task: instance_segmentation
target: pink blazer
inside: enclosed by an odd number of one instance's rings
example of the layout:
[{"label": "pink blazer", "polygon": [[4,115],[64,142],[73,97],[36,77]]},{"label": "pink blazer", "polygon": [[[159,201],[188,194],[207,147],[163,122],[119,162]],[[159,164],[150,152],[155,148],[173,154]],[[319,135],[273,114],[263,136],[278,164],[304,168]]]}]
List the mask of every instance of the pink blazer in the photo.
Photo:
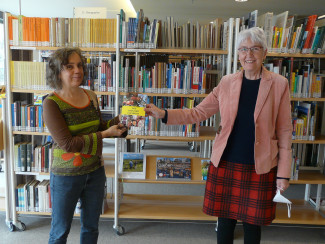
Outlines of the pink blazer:
[{"label": "pink blazer", "polygon": [[[263,174],[269,172],[271,168],[278,166],[277,176],[282,177],[290,178],[291,168],[291,143],[292,130],[290,100],[289,88],[287,79],[282,76],[269,71],[263,67],[261,80],[254,113],[255,129],[255,168],[257,174]],[[192,109],[178,109],[168,110],[168,119],[167,124],[190,124],[199,122],[205,120],[220,111],[221,119],[221,132],[215,136],[211,158],[212,163],[217,167],[226,145],[234,124],[237,113],[240,94],[243,77],[243,70],[234,74],[224,76],[217,87],[198,105]]]}]

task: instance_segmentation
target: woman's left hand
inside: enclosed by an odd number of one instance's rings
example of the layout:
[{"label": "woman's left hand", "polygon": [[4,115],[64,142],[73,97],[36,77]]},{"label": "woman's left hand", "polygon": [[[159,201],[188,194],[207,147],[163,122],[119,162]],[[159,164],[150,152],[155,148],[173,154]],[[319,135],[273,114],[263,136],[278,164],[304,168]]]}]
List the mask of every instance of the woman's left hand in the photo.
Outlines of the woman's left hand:
[{"label": "woman's left hand", "polygon": [[277,179],[276,182],[277,189],[280,189],[281,193],[285,191],[289,186],[289,181],[285,179]]}]

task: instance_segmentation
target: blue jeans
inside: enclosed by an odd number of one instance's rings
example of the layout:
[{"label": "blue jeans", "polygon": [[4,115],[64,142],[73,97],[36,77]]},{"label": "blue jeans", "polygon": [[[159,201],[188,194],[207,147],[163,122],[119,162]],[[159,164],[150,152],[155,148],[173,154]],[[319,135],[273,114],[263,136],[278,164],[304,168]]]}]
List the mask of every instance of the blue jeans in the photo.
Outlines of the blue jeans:
[{"label": "blue jeans", "polygon": [[88,174],[77,176],[63,176],[51,174],[50,179],[51,198],[52,206],[52,220],[49,240],[49,244],[57,244],[66,243],[70,229],[76,205],[80,197],[81,203],[81,213],[80,220],[81,224],[80,243],[83,244],[90,244],[97,243],[98,235],[98,224],[103,202],[104,190],[106,179],[104,167],[100,167],[100,168]]}]

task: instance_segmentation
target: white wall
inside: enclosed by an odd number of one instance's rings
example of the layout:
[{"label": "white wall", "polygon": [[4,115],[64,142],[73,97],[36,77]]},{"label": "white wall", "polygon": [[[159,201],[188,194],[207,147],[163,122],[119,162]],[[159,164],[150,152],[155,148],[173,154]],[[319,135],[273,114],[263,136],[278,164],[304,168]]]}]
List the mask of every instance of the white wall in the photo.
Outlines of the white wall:
[{"label": "white wall", "polygon": [[106,7],[107,11],[107,18],[115,18],[120,11],[120,8],[124,10],[127,18],[134,16],[134,14],[129,6],[129,0],[49,0],[0,0],[0,11],[5,11],[15,15],[19,15],[20,13],[19,2],[21,2],[21,14],[30,17],[64,17],[69,18],[73,17],[73,7]]}]

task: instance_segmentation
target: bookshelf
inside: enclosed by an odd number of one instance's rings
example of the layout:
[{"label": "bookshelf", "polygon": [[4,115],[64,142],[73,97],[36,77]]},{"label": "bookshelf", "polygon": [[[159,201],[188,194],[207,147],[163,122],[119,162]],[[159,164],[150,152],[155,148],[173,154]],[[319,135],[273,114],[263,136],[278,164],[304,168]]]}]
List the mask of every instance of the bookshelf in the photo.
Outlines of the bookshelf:
[{"label": "bookshelf", "polygon": [[[310,224],[314,223],[320,225],[325,225],[324,214],[321,210],[320,205],[322,197],[322,188],[325,183],[324,167],[325,169],[324,160],[325,136],[321,125],[316,134],[314,140],[300,139],[293,139],[291,143],[298,145],[292,147],[299,150],[292,155],[302,161],[298,163],[303,165],[299,165],[298,180],[294,178],[289,184],[301,184],[305,185],[305,195],[303,200],[296,200],[292,201],[296,209],[292,208],[292,213],[290,223],[295,224]],[[300,69],[304,65],[312,64],[313,68],[311,72],[322,73],[324,68],[322,64],[324,62],[325,54],[287,53],[268,53],[267,58],[272,64],[272,58],[282,60],[286,59],[289,60],[289,66],[292,69],[287,70],[287,74],[283,73],[281,74],[287,77],[292,94],[297,95],[292,92],[295,88],[292,87],[293,82],[292,73],[290,72]],[[325,111],[324,109],[325,101],[324,95],[322,91],[321,97],[312,97],[312,95],[297,97],[292,96],[290,101],[298,104],[303,103],[312,103],[321,104],[321,111],[315,114],[319,113],[322,115]],[[318,146],[317,165],[315,166],[304,166],[306,157],[304,159],[306,145]],[[281,209],[281,207],[277,207],[277,214],[285,217],[281,218],[276,217],[274,223],[288,223],[286,220],[286,209]],[[311,194],[311,189],[312,185],[316,186],[316,193]],[[323,116],[318,116],[319,123],[324,124]],[[314,82],[314,79],[311,75],[309,82]],[[321,87],[325,83],[321,81]],[[296,168],[295,164],[292,168]],[[296,75],[297,77],[298,72],[297,70]],[[305,61],[309,61],[306,64]],[[280,72],[282,72],[280,67]]]},{"label": "bookshelf", "polygon": [[[203,196],[173,195],[141,194],[123,194],[123,198],[120,203],[119,219],[155,219],[160,220],[164,219],[179,220],[202,221],[217,221],[216,217],[210,216],[203,214],[202,209]],[[315,210],[308,200],[294,199],[290,199],[293,203],[292,207],[291,218],[288,218],[287,211],[287,206],[284,204],[277,204],[276,217],[273,223],[290,224],[321,225],[325,225],[323,214]],[[156,180],[156,157],[166,157],[164,156],[152,156],[147,156],[146,180],[130,179],[119,179],[125,183],[171,184],[198,184],[205,185],[205,181],[201,180],[200,169],[200,158],[196,157],[191,157],[192,163],[192,180],[188,181]],[[299,176],[299,180],[292,180],[290,184],[325,184],[325,176],[318,171],[312,172],[306,171],[302,171]],[[112,177],[115,174],[111,172]]]},{"label": "bookshelf", "polygon": [[[186,56],[195,56],[210,55],[215,56],[219,55],[224,56],[229,55],[227,50],[222,50],[213,48],[198,48],[194,49],[189,47],[185,48],[150,48],[140,49],[126,48],[118,49],[110,47],[80,47],[82,51],[92,53],[116,53],[116,59],[119,60],[120,54],[118,53],[127,54],[138,55],[139,53],[165,55],[175,55],[182,58]],[[8,60],[24,60],[29,61],[37,59],[42,51],[55,51],[61,47],[43,46],[9,45],[7,45],[8,53]],[[20,99],[19,95],[23,94],[30,98],[34,95],[48,94],[52,90],[44,89],[35,89],[32,87],[20,88],[22,87],[12,87],[10,76],[10,72],[8,72],[8,102],[9,106],[13,101]],[[11,140],[10,144],[13,146],[13,137],[25,137],[32,138],[32,142],[36,138],[51,135],[47,132],[39,132],[12,130],[13,129],[10,125]],[[201,135],[195,138],[171,137],[159,137],[158,140],[173,140],[198,141],[213,140],[213,137],[209,136],[208,130],[204,132],[204,128],[203,127]],[[206,97],[206,94],[187,94],[165,93],[156,94],[146,92],[147,96],[177,97],[186,98],[202,98]],[[37,212],[15,211],[15,206],[12,206],[14,214],[13,219],[14,219],[13,223],[17,229],[24,230],[24,224],[19,221],[16,214],[26,214],[49,215],[49,213]],[[41,176],[48,177],[50,173],[42,172],[18,172],[14,172],[13,177],[30,177]],[[113,166],[107,166],[105,169],[107,178],[117,178]],[[108,211],[103,214],[102,217],[113,218],[117,218],[115,213],[119,210],[115,210],[111,207]],[[126,94],[126,92],[114,93],[116,92],[96,91],[96,95],[113,95],[117,94],[122,96]],[[28,52],[28,58],[21,58],[20,53],[25,53]],[[13,154],[14,156],[13,147],[10,150],[11,160],[13,165]],[[14,57],[13,53],[19,53],[19,57]],[[10,117],[8,122],[12,126],[12,118]],[[119,215],[124,216],[123,214],[120,208]],[[132,136],[128,136],[128,139],[133,139]],[[198,215],[203,216],[203,213],[197,213]],[[10,67],[9,62],[8,62],[6,67]],[[150,140],[150,136],[144,139]],[[9,19],[10,13],[6,18]],[[163,184],[168,182],[161,181]],[[195,211],[199,212],[199,208]],[[188,213],[192,212],[190,209]],[[153,140],[156,137],[152,137]],[[189,199],[190,202],[193,201]],[[112,206],[112,201],[110,203]]]},{"label": "bookshelf", "polygon": [[[207,216],[201,211],[203,196],[161,195],[157,194],[153,195],[139,194],[124,194],[123,198],[118,209],[114,209],[112,197],[108,199],[110,209],[101,216],[105,218],[116,218],[116,213],[119,213],[117,218],[126,219],[154,219],[161,220],[165,219],[178,220],[192,220],[217,221],[216,217]],[[276,218],[273,223],[320,225],[325,225],[324,217],[309,204],[310,200],[310,185],[318,185],[318,191],[325,182],[325,176],[318,171],[300,171],[298,180],[292,180],[290,184],[302,184],[306,185],[306,196],[304,200],[293,200],[292,217],[288,220],[286,207],[278,204]],[[168,55],[176,59],[183,59],[189,56],[194,57],[199,57],[203,55],[218,56],[222,56],[224,67],[226,62],[225,57],[228,57],[227,63],[231,62],[232,51],[227,46],[224,50],[207,48],[166,48],[162,47],[154,48],[120,48],[119,51],[122,55],[131,55],[138,56],[144,54]],[[200,179],[200,157],[192,157],[192,179],[189,181],[156,180],[156,156],[147,156],[146,179],[142,180],[130,179],[117,179],[121,184],[126,183],[161,184],[174,184],[205,185],[205,181]],[[196,137],[150,136],[140,136],[128,135],[127,139],[141,140],[192,141],[198,142],[213,141],[215,137],[215,127],[200,127],[200,135]],[[268,53],[268,58],[280,58],[284,57],[308,59],[325,59],[325,54],[275,53]],[[31,52],[50,51],[55,51],[60,47],[36,46],[38,47],[15,46],[8,46],[8,53],[11,60],[11,52],[15,50],[22,51],[26,50]],[[138,92],[150,96],[192,98],[204,98],[208,94],[188,94],[166,93]],[[40,94],[49,93],[51,90],[43,90],[11,88],[9,84],[8,95],[8,100],[12,99],[13,94]],[[83,52],[104,52],[113,53],[117,52],[117,48],[105,47],[80,47]],[[318,136],[314,141],[304,140],[295,140],[294,143],[303,144],[325,144],[325,136]],[[12,131],[12,135],[33,136],[46,136],[50,133],[42,132]],[[105,169],[107,178],[113,178],[116,176],[114,165],[108,164]],[[325,102],[325,97],[321,98],[292,98],[292,101],[304,101]],[[17,211],[21,214],[51,215],[48,213]],[[114,95],[117,93],[111,92],[96,91],[97,95]],[[229,44],[231,47],[233,36],[229,35]],[[29,173],[17,172],[16,175],[29,175]],[[230,73],[230,66],[227,64],[227,73]],[[48,176],[48,173],[38,173],[39,175]],[[20,226],[19,221],[17,219],[14,225]],[[119,92],[120,96],[126,95],[126,92]],[[320,198],[319,194],[316,198]]]}]

